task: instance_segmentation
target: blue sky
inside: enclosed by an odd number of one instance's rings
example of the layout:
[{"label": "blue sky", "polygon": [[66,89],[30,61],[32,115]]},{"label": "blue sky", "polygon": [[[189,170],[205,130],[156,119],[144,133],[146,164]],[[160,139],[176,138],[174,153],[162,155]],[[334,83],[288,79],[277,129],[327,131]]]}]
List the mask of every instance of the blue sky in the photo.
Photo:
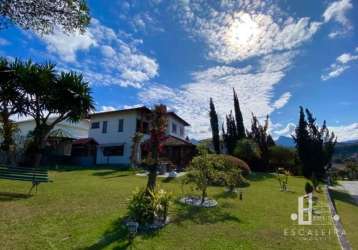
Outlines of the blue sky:
[{"label": "blue sky", "polygon": [[208,99],[213,97],[221,121],[233,106],[231,88],[235,88],[238,94],[246,126],[250,126],[251,112],[262,118],[270,114],[271,132],[275,137],[290,134],[297,122],[299,104],[307,107],[314,112],[320,123],[325,118],[330,128],[335,131],[340,141],[358,138],[358,2],[352,0],[324,1],[262,1],[250,0],[240,1],[224,0],[220,1],[186,0],[171,1],[157,0],[118,1],[108,0],[98,1],[90,0],[89,4],[92,18],[91,25],[84,34],[64,34],[59,26],[51,35],[42,35],[12,27],[0,32],[0,55],[15,58],[32,59],[38,62],[53,61],[60,70],[73,70],[81,72],[91,84],[98,111],[130,107],[138,105],[152,105],[159,102],[166,104],[191,124],[190,136],[199,139],[210,136],[208,112]]}]

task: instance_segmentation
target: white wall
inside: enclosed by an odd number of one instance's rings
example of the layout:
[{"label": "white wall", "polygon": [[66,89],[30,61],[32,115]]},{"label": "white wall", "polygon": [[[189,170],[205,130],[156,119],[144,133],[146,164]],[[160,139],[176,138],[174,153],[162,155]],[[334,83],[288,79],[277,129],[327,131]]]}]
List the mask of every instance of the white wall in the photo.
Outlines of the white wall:
[{"label": "white wall", "polygon": [[[91,124],[96,122],[100,122],[100,128],[92,129],[90,125],[89,137],[93,138],[100,144],[97,149],[97,164],[130,164],[130,159],[132,142],[132,138],[136,131],[136,120],[140,118],[136,111],[129,111],[127,112],[103,113],[104,114],[99,113],[92,116],[91,119]],[[120,145],[124,145],[124,151],[123,156],[103,156],[103,152],[102,150],[104,146],[117,146]],[[120,118],[124,120],[123,127],[123,132],[118,132],[118,127]],[[107,121],[107,133],[102,133],[103,121]],[[148,139],[147,135],[143,140]]]},{"label": "white wall", "polygon": [[[180,138],[185,140],[186,138],[186,130],[184,125],[180,120],[175,117],[171,115],[170,115],[168,119],[167,134],[175,137]],[[172,129],[173,124],[176,124],[177,128],[177,130],[175,134],[172,130]],[[180,127],[182,127],[184,131],[184,133],[182,136],[180,133]]]},{"label": "white wall", "polygon": [[[86,138],[88,137],[89,127],[89,120],[85,119],[82,120],[76,123],[72,123],[68,121],[65,121],[61,122],[55,126],[53,130],[60,129],[66,134],[70,136],[69,137],[78,139],[79,138]],[[16,123],[19,130],[19,138],[22,142],[26,138],[29,132],[34,130],[35,126],[35,122],[32,118],[32,120],[21,121]]]}]

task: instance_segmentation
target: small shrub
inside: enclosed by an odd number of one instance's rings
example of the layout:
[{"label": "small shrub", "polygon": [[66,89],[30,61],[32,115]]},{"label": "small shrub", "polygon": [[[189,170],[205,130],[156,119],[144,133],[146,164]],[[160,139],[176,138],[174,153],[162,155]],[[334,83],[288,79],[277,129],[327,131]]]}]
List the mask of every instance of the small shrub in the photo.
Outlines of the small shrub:
[{"label": "small shrub", "polygon": [[278,168],[277,171],[277,175],[276,175],[280,185],[280,190],[283,191],[287,191],[288,187],[288,181],[289,171],[288,171],[283,168]]},{"label": "small shrub", "polygon": [[344,179],[348,178],[349,174],[348,170],[346,169],[339,169],[337,172],[337,176],[341,179],[343,180]]},{"label": "small shrub", "polygon": [[220,162],[215,162],[212,157],[209,157],[209,155],[205,154],[193,158],[192,162],[191,163],[188,168],[188,172],[186,176],[184,177],[183,182],[185,184],[194,183],[196,187],[196,189],[201,191],[201,203],[203,204],[207,195],[207,188],[211,183],[212,177],[216,175],[215,172],[215,167],[213,167],[217,164],[220,164]]},{"label": "small shrub", "polygon": [[314,187],[308,182],[306,182],[305,186],[305,190],[306,194],[312,193],[314,191]]},{"label": "small shrub", "polygon": [[152,224],[155,219],[165,222],[167,218],[168,212],[169,207],[171,199],[171,194],[161,189],[156,189],[153,191],[146,191],[146,189],[137,189],[134,193],[132,198],[129,203],[128,207],[129,213],[129,217],[141,225]]},{"label": "small shrub", "polygon": [[357,162],[349,161],[346,164],[347,174],[348,178],[352,180],[358,178],[358,164]]},{"label": "small shrub", "polygon": [[242,172],[240,169],[236,168],[230,168],[225,171],[221,172],[221,178],[223,179],[225,186],[227,186],[230,192],[234,192],[235,188],[241,188],[249,186],[250,184],[247,179],[244,178],[241,173]]},{"label": "small shrub", "polygon": [[132,198],[129,203],[128,209],[129,211],[129,217],[137,222],[142,225],[146,224],[151,223],[154,221],[154,209],[152,201],[150,196],[148,196],[145,190],[141,190],[137,189],[134,193]]}]

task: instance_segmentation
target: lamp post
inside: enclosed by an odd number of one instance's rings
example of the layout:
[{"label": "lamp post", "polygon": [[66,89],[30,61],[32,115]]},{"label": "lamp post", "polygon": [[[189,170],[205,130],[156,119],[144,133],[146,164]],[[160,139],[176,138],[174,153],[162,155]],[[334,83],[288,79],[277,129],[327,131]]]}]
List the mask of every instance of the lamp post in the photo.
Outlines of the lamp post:
[{"label": "lamp post", "polygon": [[129,232],[128,239],[131,244],[133,240],[138,231],[139,223],[135,222],[129,222],[126,224]]}]

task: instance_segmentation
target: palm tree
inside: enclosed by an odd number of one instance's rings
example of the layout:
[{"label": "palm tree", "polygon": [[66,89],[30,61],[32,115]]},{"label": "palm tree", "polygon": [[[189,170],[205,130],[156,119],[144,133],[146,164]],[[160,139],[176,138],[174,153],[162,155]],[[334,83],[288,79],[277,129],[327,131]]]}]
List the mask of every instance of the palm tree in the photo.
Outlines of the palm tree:
[{"label": "palm tree", "polygon": [[59,123],[66,120],[73,122],[77,122],[81,119],[86,117],[90,111],[94,109],[93,101],[88,83],[83,80],[83,76],[74,72],[61,72],[59,75],[55,70],[55,65],[50,63],[42,64],[35,64],[30,61],[24,63],[20,75],[20,81],[26,93],[26,98],[25,102],[26,106],[26,115],[31,116],[35,121],[35,128],[33,132],[34,138],[34,144],[35,155],[33,164],[36,168],[39,166],[49,133]]}]

